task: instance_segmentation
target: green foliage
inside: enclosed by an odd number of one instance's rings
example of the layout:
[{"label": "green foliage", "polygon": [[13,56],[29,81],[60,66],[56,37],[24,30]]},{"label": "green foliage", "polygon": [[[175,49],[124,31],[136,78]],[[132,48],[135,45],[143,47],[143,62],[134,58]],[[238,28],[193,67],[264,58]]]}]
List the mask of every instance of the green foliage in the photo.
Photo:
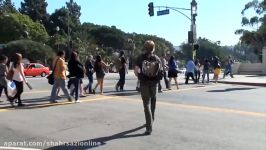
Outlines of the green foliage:
[{"label": "green foliage", "polygon": [[24,58],[28,58],[30,61],[35,62],[38,60],[43,61],[41,62],[46,62],[49,58],[53,58],[54,54],[54,53],[52,50],[52,48],[44,44],[29,40],[20,40],[16,41],[13,41],[7,44],[5,49],[3,51],[4,54],[10,57],[11,55],[12,57],[14,53],[20,53],[22,54]]},{"label": "green foliage", "polygon": [[124,33],[122,31],[115,28],[107,27],[108,26],[104,26],[97,28],[93,29],[89,32],[93,37],[96,43],[97,44],[103,47],[113,47],[115,49],[123,49],[124,45],[124,44],[126,40],[124,37]]},{"label": "green foliage", "polygon": [[21,2],[21,8],[18,10],[23,14],[28,15],[32,20],[42,22],[46,22],[48,18],[48,15],[46,9],[48,5],[46,1],[47,0],[24,0],[24,2]]},{"label": "green foliage", "polygon": [[17,11],[14,5],[11,0],[0,0],[0,15],[4,15],[10,13],[16,13]]},{"label": "green foliage", "polygon": [[0,41],[2,43],[6,43],[11,41],[16,40],[23,38],[22,34],[26,31],[29,33],[28,38],[32,40],[42,42],[46,42],[48,39],[48,35],[43,25],[37,22],[37,23],[32,21],[28,16],[20,14],[21,13],[12,13],[14,14],[9,14],[6,16],[0,16],[0,27],[1,25],[0,32],[0,36],[1,34]]},{"label": "green foliage", "polygon": [[256,49],[256,53],[259,54],[261,53],[263,47],[266,46],[266,13],[265,15],[266,9],[266,0],[260,0],[262,1],[257,0],[253,0],[245,5],[245,6],[241,13],[243,14],[241,15],[245,15],[245,12],[250,9],[251,9],[252,7],[256,14],[256,16],[254,16],[249,19],[247,17],[243,16],[242,21],[242,26],[249,26],[253,27],[256,26],[256,27],[255,31],[252,31],[241,29],[236,30],[235,34],[242,34],[242,35],[240,39],[243,44],[247,44],[254,47]]}]

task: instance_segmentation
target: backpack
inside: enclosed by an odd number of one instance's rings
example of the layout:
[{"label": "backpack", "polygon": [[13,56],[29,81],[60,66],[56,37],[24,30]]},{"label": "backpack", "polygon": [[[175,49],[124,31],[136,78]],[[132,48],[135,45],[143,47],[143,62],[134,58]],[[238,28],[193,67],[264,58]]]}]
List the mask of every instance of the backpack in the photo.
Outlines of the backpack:
[{"label": "backpack", "polygon": [[154,80],[158,81],[162,79],[163,75],[163,68],[161,64],[160,60],[156,59],[157,58],[153,55],[149,57],[145,57],[145,54],[144,56],[144,60],[142,62],[141,75],[142,73],[143,80]]}]

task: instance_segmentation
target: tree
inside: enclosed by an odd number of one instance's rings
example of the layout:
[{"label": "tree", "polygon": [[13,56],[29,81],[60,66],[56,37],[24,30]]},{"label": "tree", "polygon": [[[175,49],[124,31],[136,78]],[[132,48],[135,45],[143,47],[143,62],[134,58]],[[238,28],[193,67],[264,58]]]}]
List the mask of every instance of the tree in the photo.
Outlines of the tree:
[{"label": "tree", "polygon": [[69,15],[68,13],[71,22],[70,23],[72,26],[77,27],[79,24],[80,26],[80,21],[79,19],[81,15],[81,8],[77,3],[72,0],[68,1],[70,2],[66,2],[66,5],[69,12],[68,11]]},{"label": "tree", "polygon": [[24,0],[24,2],[21,2],[21,8],[18,10],[23,14],[28,15],[33,21],[37,21],[45,23],[47,22],[48,18],[47,10],[46,9],[48,5],[46,1],[47,0]]},{"label": "tree", "polygon": [[[263,47],[266,46],[266,13],[265,15],[266,9],[266,0],[259,1],[257,0],[253,0],[245,5],[245,7],[241,12],[243,16],[242,19],[242,26],[247,26],[255,28],[253,30],[253,31],[246,30],[244,29],[240,29],[236,30],[235,34],[240,34],[242,35],[240,39],[242,43],[253,46],[258,54],[261,53]],[[254,16],[249,19],[245,16],[245,12],[251,8],[255,11],[256,15],[257,16]]]},{"label": "tree", "polygon": [[48,35],[46,31],[44,26],[38,22],[33,22],[28,16],[18,13],[12,13],[14,14],[10,14],[7,16],[0,16],[0,27],[1,25],[0,32],[0,43],[7,43],[11,41],[16,40],[23,38],[27,38],[32,40],[41,42],[45,43],[48,39]]},{"label": "tree", "polygon": [[16,40],[18,41],[14,41],[7,43],[7,44],[3,51],[4,54],[10,57],[15,53],[20,53],[22,54],[24,58],[28,58],[31,62],[35,62],[40,60],[42,62],[46,64],[46,61],[49,59],[53,58],[54,54],[55,54],[52,50],[52,48],[42,43],[37,42],[29,40]]},{"label": "tree", "polygon": [[14,5],[11,0],[0,0],[0,15],[4,14],[13,13],[17,12],[16,7],[15,9]]}]

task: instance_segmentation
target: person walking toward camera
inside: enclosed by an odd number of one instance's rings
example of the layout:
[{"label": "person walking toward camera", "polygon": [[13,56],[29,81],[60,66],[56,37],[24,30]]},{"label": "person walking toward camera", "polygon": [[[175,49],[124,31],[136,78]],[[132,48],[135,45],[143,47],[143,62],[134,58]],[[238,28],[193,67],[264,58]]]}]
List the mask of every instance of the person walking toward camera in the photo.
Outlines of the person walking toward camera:
[{"label": "person walking toward camera", "polygon": [[140,81],[140,90],[144,108],[146,123],[146,130],[145,134],[150,135],[152,131],[152,125],[155,118],[156,99],[157,85],[159,81],[162,77],[163,70],[162,69],[160,58],[156,55],[154,53],[155,48],[155,44],[153,41],[149,40],[145,42],[144,47],[145,51],[144,54],[140,55],[137,60],[135,68],[135,74],[137,74],[138,78]]},{"label": "person walking toward camera", "polygon": [[27,81],[24,74],[24,68],[22,62],[22,55],[20,53],[16,53],[13,59],[13,64],[12,64],[10,69],[12,69],[14,73],[12,79],[16,86],[17,92],[14,97],[9,97],[9,102],[10,100],[12,104],[15,98],[16,99],[18,100],[18,106],[24,106],[23,102],[22,104],[21,96],[23,92],[24,86],[23,87],[23,82],[27,83]]},{"label": "person walking toward camera", "polygon": [[63,51],[58,51],[57,56],[54,61],[53,66],[55,67],[54,72],[54,78],[55,80],[52,88],[50,100],[51,103],[57,103],[56,99],[57,95],[56,93],[59,87],[60,88],[61,88],[64,93],[65,96],[67,97],[68,101],[72,101],[72,98],[69,93],[66,87],[66,82],[65,84],[66,76],[66,70],[67,68],[65,64],[65,52]]}]

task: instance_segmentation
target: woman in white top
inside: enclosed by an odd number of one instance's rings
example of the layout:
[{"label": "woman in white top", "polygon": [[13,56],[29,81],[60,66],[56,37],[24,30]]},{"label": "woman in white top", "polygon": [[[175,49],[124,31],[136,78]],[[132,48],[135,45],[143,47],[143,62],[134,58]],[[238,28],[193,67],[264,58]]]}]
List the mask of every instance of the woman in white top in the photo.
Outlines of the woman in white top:
[{"label": "woman in white top", "polygon": [[27,83],[24,73],[24,68],[22,62],[22,55],[18,53],[16,53],[13,59],[13,63],[10,69],[13,69],[14,73],[13,78],[13,80],[16,86],[17,92],[15,96],[9,98],[12,103],[15,100],[13,99],[18,99],[18,106],[24,106],[24,105],[21,100],[21,95],[23,92],[23,82]]}]

